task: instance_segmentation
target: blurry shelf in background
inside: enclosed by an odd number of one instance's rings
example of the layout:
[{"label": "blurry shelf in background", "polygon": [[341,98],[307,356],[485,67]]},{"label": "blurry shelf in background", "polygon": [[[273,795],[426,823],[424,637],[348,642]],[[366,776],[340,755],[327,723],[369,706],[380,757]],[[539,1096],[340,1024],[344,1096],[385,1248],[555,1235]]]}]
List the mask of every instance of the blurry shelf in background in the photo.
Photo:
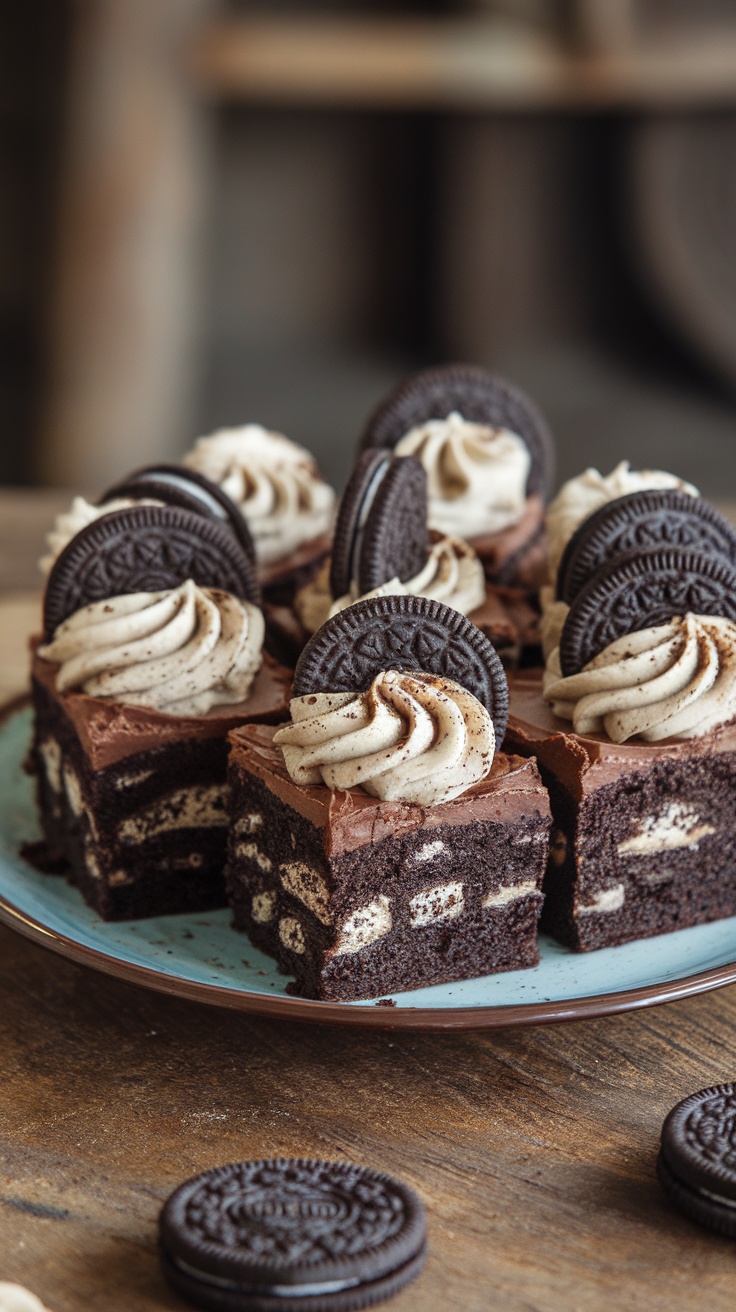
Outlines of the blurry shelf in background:
[{"label": "blurry shelf in background", "polygon": [[[287,19],[220,17],[207,21],[194,40],[190,57],[194,79],[210,96],[255,104],[388,109],[478,111],[702,109],[736,103],[736,22],[731,29],[666,29],[653,41],[627,41],[627,25],[591,21],[581,28],[578,49],[530,26],[491,19],[420,19],[306,18],[296,15]],[[606,13],[600,4],[579,7],[591,19]],[[604,0],[611,10],[618,0]]]},{"label": "blurry shelf in background", "polygon": [[[494,363],[500,352],[589,338],[586,203],[597,186],[598,156],[578,141],[588,129],[583,115],[607,111],[648,115],[736,109],[736,4],[727,0],[482,0],[455,17],[390,17],[377,3],[367,17],[305,13],[245,17],[214,0],[87,0],[72,7],[52,289],[47,317],[48,363],[36,472],[51,483],[105,487],[132,465],[177,456],[198,432],[198,403],[205,399],[212,424],[266,416],[273,404],[304,441],[315,431],[315,449],[332,450],[338,479],[350,461],[354,411],[396,371],[435,350]],[[231,102],[276,113],[211,114]],[[592,183],[581,172],[582,159],[594,164]],[[716,282],[719,307],[730,284]],[[217,278],[218,297],[204,295]],[[723,22],[710,21],[720,3]]]}]

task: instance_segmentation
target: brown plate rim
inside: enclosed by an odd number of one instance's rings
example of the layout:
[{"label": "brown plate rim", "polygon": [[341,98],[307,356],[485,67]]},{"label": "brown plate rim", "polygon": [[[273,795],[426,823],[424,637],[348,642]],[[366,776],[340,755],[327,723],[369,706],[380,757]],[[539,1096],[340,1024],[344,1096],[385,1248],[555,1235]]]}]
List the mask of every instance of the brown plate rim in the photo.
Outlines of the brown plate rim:
[{"label": "brown plate rim", "polygon": [[0,898],[0,922],[68,960],[137,986],[198,1003],[278,1019],[334,1025],[399,1030],[489,1029],[512,1028],[595,1018],[675,1001],[736,982],[736,961],[691,976],[620,992],[555,1001],[469,1008],[399,1008],[323,1002],[280,995],[273,996],[188,980],[120,959],[66,937]]}]

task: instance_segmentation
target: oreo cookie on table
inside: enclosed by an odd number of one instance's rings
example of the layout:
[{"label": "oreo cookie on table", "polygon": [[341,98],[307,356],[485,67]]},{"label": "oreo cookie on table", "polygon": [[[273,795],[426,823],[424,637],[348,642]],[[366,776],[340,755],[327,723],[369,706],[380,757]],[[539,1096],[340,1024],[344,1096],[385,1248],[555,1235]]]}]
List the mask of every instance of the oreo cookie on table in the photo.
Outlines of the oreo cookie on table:
[{"label": "oreo cookie on table", "polygon": [[396,576],[404,583],[418,574],[426,562],[428,552],[427,497],[426,475],[421,462],[413,457],[397,457],[386,451],[366,451],[359,457],[340,503],[334,535],[330,573],[330,586],[334,599],[346,595],[355,583],[359,596],[373,590]]},{"label": "oreo cookie on table", "polygon": [[603,565],[625,554],[657,547],[687,549],[704,554],[715,553],[736,566],[736,530],[708,501],[674,490],[644,490],[610,501],[584,520],[568,542],[559,564],[557,579],[557,597],[570,605],[595,572]]},{"label": "oreo cookie on table", "polygon": [[425,369],[409,376],[377,406],[369,418],[361,438],[360,449],[377,448],[393,449],[410,430],[433,419],[444,420],[455,410],[467,421],[493,428],[506,428],[520,437],[530,452],[531,466],[527,482],[527,495],[538,494],[546,500],[554,483],[555,454],[553,437],[545,420],[533,402],[518,388],[478,366],[452,364]]},{"label": "oreo cookie on table", "polygon": [[570,607],[560,636],[560,661],[563,677],[577,673],[612,642],[631,633],[667,623],[675,617],[690,613],[723,617],[736,622],[736,566],[720,556],[677,548],[654,549],[626,554],[601,567],[581,590]]},{"label": "oreo cookie on table", "polygon": [[726,1083],[702,1090],[689,1096],[674,1107],[663,1124],[660,1153],[657,1162],[657,1172],[661,1185],[679,1208],[692,1218],[732,1238],[736,1237],[736,1084]]},{"label": "oreo cookie on table", "polygon": [[369,1306],[393,1295],[421,1271],[426,1257],[426,1231],[423,1205],[412,1189],[393,1178],[346,1162],[279,1159],[230,1164],[207,1172],[184,1183],[169,1198],[160,1215],[160,1255],[165,1276],[178,1293],[200,1307],[237,1312],[344,1312]]},{"label": "oreo cookie on table", "polygon": [[110,513],[95,520],[74,536],[57,558],[48,577],[44,601],[44,629],[49,641],[59,625],[83,606],[123,594],[158,591],[176,587],[189,578],[202,587],[219,588],[259,606],[260,592],[254,559],[245,552],[227,524],[181,507],[141,505]]},{"label": "oreo cookie on table", "polygon": [[367,690],[375,676],[386,670],[419,671],[453,680],[472,693],[487,709],[494,725],[496,743],[500,746],[505,735],[508,716],[508,686],[505,672],[493,645],[478,627],[463,615],[440,602],[412,595],[394,595],[359,601],[327,620],[305,645],[295,668],[292,696],[296,697],[325,692],[361,692]]},{"label": "oreo cookie on table", "polygon": [[230,497],[215,483],[200,473],[184,466],[162,464],[143,467],[134,471],[106,491],[98,501],[98,505],[121,498],[156,500],[201,514],[228,524],[238,539],[244,551],[255,558],[255,546],[245,518]]}]

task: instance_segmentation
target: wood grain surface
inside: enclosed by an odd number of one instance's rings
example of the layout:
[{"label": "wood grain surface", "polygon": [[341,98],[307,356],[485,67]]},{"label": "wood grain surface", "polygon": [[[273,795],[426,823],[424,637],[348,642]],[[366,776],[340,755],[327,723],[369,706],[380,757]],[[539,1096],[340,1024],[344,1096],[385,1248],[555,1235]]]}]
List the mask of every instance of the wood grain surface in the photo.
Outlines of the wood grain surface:
[{"label": "wood grain surface", "polygon": [[606,1309],[690,1309],[701,1306],[731,1312],[736,1284],[736,1246],[679,1217],[661,1194],[653,1171],[661,1122],[670,1105],[696,1088],[727,1078],[736,1071],[736,989],[626,1017],[502,1034],[359,1034],[247,1019],[139,991],[68,964],[0,928],[0,1045],[3,1076],[0,1094],[2,1275],[33,1288],[54,1312],[143,1312],[183,1306],[162,1283],[156,1260],[156,1219],[167,1192],[188,1175],[231,1160],[273,1154],[344,1156],[399,1175],[417,1188],[428,1208],[431,1259],[423,1276],[394,1300],[398,1312]]},{"label": "wood grain surface", "polygon": [[[40,1296],[52,1312],[145,1312],[186,1306],[163,1285],[156,1259],[156,1221],[163,1199],[184,1177],[230,1160],[272,1154],[344,1156],[403,1177],[419,1191],[429,1210],[430,1257],[425,1273],[392,1302],[398,1312],[594,1312],[686,1312],[701,1307],[732,1312],[736,1287],[736,1245],[697,1227],[671,1209],[653,1174],[660,1127],[668,1108],[692,1090],[736,1076],[736,987],[632,1015],[517,1032],[408,1034],[362,1033],[246,1018],[145,992],[70,964],[0,927],[0,1279],[19,1281]],[[0,664],[9,678],[13,651],[22,651],[19,614],[0,607]],[[29,598],[24,622],[32,622],[34,600]],[[20,656],[15,676],[25,677]]]}]

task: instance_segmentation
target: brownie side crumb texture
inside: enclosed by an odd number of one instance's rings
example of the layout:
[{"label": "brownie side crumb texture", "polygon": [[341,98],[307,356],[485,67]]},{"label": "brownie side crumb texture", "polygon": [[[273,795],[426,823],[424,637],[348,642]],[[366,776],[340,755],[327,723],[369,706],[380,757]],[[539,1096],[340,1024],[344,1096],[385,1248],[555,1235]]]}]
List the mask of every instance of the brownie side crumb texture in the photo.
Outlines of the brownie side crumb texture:
[{"label": "brownie side crumb texture", "polygon": [[257,946],[274,957],[285,972],[294,975],[300,994],[324,1000],[370,998],[427,985],[536,965],[538,958],[536,931],[542,900],[540,888],[546,862],[549,815],[541,789],[525,815],[509,823],[487,820],[418,828],[328,856],[329,836],[289,805],[231,756],[230,772],[231,822],[226,880],[236,928],[246,931]]},{"label": "brownie side crumb texture", "polygon": [[704,752],[682,757],[665,757],[644,770],[626,772],[616,781],[593,790],[577,804],[563,785],[542,767],[542,776],[548,786],[554,819],[542,925],[563,943],[581,952],[614,945],[736,915],[736,753]]},{"label": "brownie side crumb texture", "polygon": [[58,702],[44,686],[34,681],[35,730],[31,756],[49,869],[60,869],[67,862],[70,880],[103,919],[112,920],[210,908],[226,904],[222,870],[225,856],[227,815],[225,789],[227,747],[224,738],[174,743],[150,751],[135,753],[106,768],[93,770],[79,740]]}]

